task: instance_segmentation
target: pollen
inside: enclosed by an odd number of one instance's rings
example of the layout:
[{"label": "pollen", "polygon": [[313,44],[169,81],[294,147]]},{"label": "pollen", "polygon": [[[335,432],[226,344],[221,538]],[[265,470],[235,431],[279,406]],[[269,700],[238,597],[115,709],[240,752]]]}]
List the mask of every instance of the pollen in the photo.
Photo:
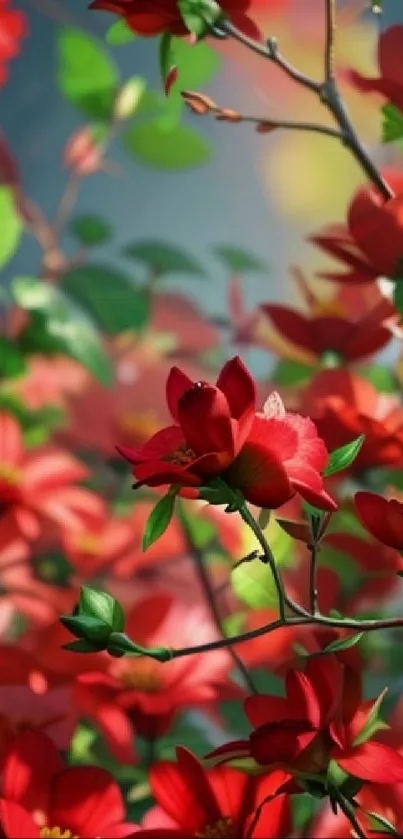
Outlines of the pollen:
[{"label": "pollen", "polygon": [[0,464],[0,479],[11,485],[17,485],[20,481],[20,473],[18,469],[11,465],[5,464]]},{"label": "pollen", "polygon": [[185,446],[181,446],[166,458],[170,463],[181,466],[184,466],[193,461],[196,457],[195,452],[191,449]]},{"label": "pollen", "polygon": [[85,553],[92,554],[98,554],[101,549],[101,539],[97,536],[87,533],[79,536],[77,540],[77,548]]},{"label": "pollen", "polygon": [[197,832],[194,836],[198,839],[231,839],[234,835],[234,824],[232,818],[228,817],[223,817],[223,818],[212,824],[207,825],[202,833]]},{"label": "pollen", "polygon": [[58,826],[56,826],[51,828],[47,827],[42,827],[40,830],[40,839],[79,839],[78,835],[73,833],[69,830],[63,830]]}]

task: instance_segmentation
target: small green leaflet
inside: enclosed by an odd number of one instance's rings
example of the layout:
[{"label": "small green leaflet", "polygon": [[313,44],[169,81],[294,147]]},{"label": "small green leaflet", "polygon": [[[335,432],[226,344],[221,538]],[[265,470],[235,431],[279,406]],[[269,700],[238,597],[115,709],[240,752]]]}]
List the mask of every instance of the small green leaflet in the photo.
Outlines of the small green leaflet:
[{"label": "small green leaflet", "polygon": [[16,207],[13,191],[5,186],[0,186],[0,223],[1,227],[0,248],[0,267],[3,267],[13,256],[18,247],[23,229],[22,221]]},{"label": "small green leaflet", "polygon": [[374,702],[363,727],[361,731],[354,741],[353,746],[358,746],[363,744],[373,737],[376,732],[380,730],[388,729],[389,727],[384,721],[380,719],[380,712],[382,704],[388,690],[388,688],[385,688],[380,695]]},{"label": "small green leaflet", "polygon": [[177,489],[172,487],[165,496],[159,500],[153,509],[148,519],[143,536],[142,548],[144,552],[161,537],[169,525],[173,515],[174,511]]},{"label": "small green leaflet", "polygon": [[89,247],[104,243],[111,237],[112,231],[111,226],[101,217],[94,214],[83,214],[74,218],[70,224],[70,229],[72,233],[82,245]]},{"label": "small green leaflet", "polygon": [[[370,817],[373,822],[373,829],[377,832],[382,832],[386,835],[390,835],[399,837],[400,835],[392,823],[384,816],[380,814],[376,813],[372,811],[367,811],[367,815]],[[379,831],[380,828],[383,828],[383,830]]]},{"label": "small green leaflet", "polygon": [[342,639],[332,642],[321,650],[313,653],[309,653],[304,646],[296,642],[293,646],[294,651],[300,656],[306,658],[315,658],[326,654],[339,652],[346,649],[350,649],[358,644],[361,640],[365,632],[361,632],[346,639]]},{"label": "small green leaflet", "polygon": [[403,139],[403,112],[393,104],[386,104],[382,109],[382,114],[383,118],[382,123],[382,142],[385,144],[398,141]]},{"label": "small green leaflet", "polygon": [[327,477],[347,468],[353,463],[358,454],[365,439],[365,435],[362,434],[354,440],[347,444],[333,451],[330,455],[328,464],[323,473],[323,477]]},{"label": "small green leaflet", "polygon": [[105,592],[94,589],[88,586],[82,586],[80,592],[79,615],[90,615],[106,623],[113,631],[118,632],[123,631],[125,619],[121,604],[113,597]]},{"label": "small green leaflet", "polygon": [[125,45],[132,42],[136,37],[135,33],[129,28],[124,18],[119,18],[110,26],[105,35],[105,39],[108,44],[112,46],[116,46]]}]

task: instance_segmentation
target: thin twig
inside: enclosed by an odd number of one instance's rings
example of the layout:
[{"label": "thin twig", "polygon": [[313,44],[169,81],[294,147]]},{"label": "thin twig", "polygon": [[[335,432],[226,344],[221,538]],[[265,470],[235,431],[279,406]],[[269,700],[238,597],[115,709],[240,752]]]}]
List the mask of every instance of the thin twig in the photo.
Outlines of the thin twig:
[{"label": "thin twig", "polygon": [[[189,523],[183,509],[182,505],[178,503],[178,517],[188,548],[188,550],[193,560],[196,571],[205,596],[206,603],[208,607],[215,626],[220,635],[224,636],[222,625],[222,621],[216,601],[214,591],[212,587],[208,572],[205,566],[203,553],[197,546],[194,541]],[[254,695],[258,692],[247,668],[234,649],[229,644],[229,652],[247,687]]]},{"label": "thin twig", "polygon": [[326,4],[326,31],[325,54],[325,79],[328,81],[334,78],[334,47],[336,27],[336,7],[335,0],[325,0]]},{"label": "thin twig", "polygon": [[319,549],[319,545],[314,541],[309,547],[310,551],[309,585],[310,609],[312,615],[316,615],[318,610],[318,595],[316,575],[317,569],[317,561]]},{"label": "thin twig", "polygon": [[367,839],[366,835],[359,823],[356,817],[354,807],[352,803],[347,799],[336,789],[332,791],[335,799],[340,809],[344,814],[352,826],[358,839]]},{"label": "thin twig", "polygon": [[72,210],[76,202],[81,182],[81,177],[75,172],[73,170],[69,177],[58,207],[53,224],[53,228],[54,234],[58,241],[59,241]]}]

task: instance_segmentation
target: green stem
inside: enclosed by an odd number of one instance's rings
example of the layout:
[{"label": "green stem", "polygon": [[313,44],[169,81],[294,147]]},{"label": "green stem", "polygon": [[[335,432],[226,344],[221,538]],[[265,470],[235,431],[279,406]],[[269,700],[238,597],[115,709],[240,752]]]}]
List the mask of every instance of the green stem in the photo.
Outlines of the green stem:
[{"label": "green stem", "polygon": [[352,826],[354,830],[355,834],[358,839],[367,839],[366,835],[362,829],[356,817],[354,805],[340,793],[338,789],[333,789],[333,795],[336,800],[338,805]]}]

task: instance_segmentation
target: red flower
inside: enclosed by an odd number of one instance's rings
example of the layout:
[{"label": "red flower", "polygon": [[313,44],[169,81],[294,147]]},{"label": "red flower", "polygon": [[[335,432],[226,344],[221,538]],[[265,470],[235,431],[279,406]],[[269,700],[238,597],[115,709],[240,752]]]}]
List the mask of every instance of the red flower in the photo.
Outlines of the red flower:
[{"label": "red flower", "polygon": [[381,321],[375,321],[372,312],[360,320],[349,319],[342,317],[328,315],[306,316],[288,307],[274,304],[265,304],[260,307],[264,313],[272,322],[276,330],[294,346],[305,351],[309,363],[315,363],[327,352],[335,353],[347,362],[355,361],[366,357],[378,351],[388,343],[392,336],[390,330],[381,325]]},{"label": "red flower", "polygon": [[357,513],[365,528],[377,539],[385,545],[403,551],[403,503],[393,499],[388,500],[376,494],[369,492],[358,492],[355,496],[355,504]]},{"label": "red flower", "polygon": [[378,62],[381,76],[373,78],[366,77],[354,70],[343,71],[343,76],[355,86],[361,93],[379,93],[403,112],[403,79],[401,61],[403,50],[403,25],[397,25],[389,28],[380,34],[378,42]]},{"label": "red flower", "polygon": [[1,513],[0,535],[12,539],[17,532],[25,541],[32,541],[40,535],[43,520],[51,521],[62,528],[79,526],[83,515],[98,518],[103,510],[103,504],[99,498],[83,488],[74,486],[73,482],[81,480],[87,476],[87,469],[67,454],[59,450],[25,453],[23,447],[21,430],[16,420],[8,414],[0,414],[0,505]]},{"label": "red flower", "polygon": [[[150,773],[151,788],[158,806],[146,815],[143,828],[135,835],[142,839],[157,839],[161,837],[176,839],[190,839],[194,837],[219,837],[231,839],[256,838],[272,839],[288,835],[291,828],[291,816],[288,796],[278,792],[290,781],[285,772],[277,771],[260,778],[249,776],[237,770],[224,766],[206,770],[192,753],[179,746],[176,750],[177,762],[164,761],[154,764]],[[263,805],[259,813],[258,806]]]},{"label": "red flower", "polygon": [[172,368],[167,383],[167,401],[173,417],[179,424],[164,428],[137,450],[119,448],[120,453],[134,465],[135,487],[143,485],[156,486],[172,484],[197,487],[220,474],[231,487],[241,489],[246,499],[257,506],[275,508],[287,502],[297,491],[310,502],[326,509],[335,509],[335,503],[325,491],[320,473],[326,466],[328,455],[322,440],[318,436],[314,425],[309,418],[287,413],[278,394],[272,394],[266,402],[262,412],[255,412],[255,384],[240,359],[236,357],[224,365],[215,386],[202,382],[193,383],[179,368]]},{"label": "red flower", "polygon": [[[181,16],[177,0],[93,0],[88,8],[108,11],[123,17],[134,32],[142,36],[154,36],[167,31],[179,36],[189,34]],[[224,12],[231,18],[232,22],[246,34],[254,38],[259,38],[260,34],[256,26],[246,14],[250,4],[250,0],[223,0],[221,6]]]},{"label": "red flower", "polygon": [[398,398],[380,393],[367,381],[342,369],[332,370],[328,369],[317,374],[304,393],[303,408],[311,414],[319,433],[330,450],[337,448],[364,434],[365,438],[362,446],[354,462],[349,468],[351,473],[358,473],[362,470],[379,466],[393,465],[397,469],[403,462],[403,413]]},{"label": "red flower", "polygon": [[16,839],[24,835],[28,839],[44,839],[50,836],[76,836],[91,839],[96,836],[120,837],[129,836],[136,826],[124,823],[125,811],[121,793],[117,784],[108,772],[96,766],[66,767],[55,747],[46,735],[35,731],[27,731],[17,737],[5,763],[2,778],[2,797],[0,801],[0,822],[4,836]]},{"label": "red flower", "polygon": [[403,258],[403,178],[401,173],[392,170],[384,172],[385,177],[397,196],[386,201],[374,186],[366,186],[359,189],[355,195],[349,207],[347,227],[343,225],[331,225],[318,234],[309,237],[311,241],[337,260],[345,264],[349,268],[345,274],[332,271],[318,274],[323,278],[337,281],[361,283],[372,282],[379,277],[385,276],[393,278],[398,275],[400,262]]},{"label": "red flower", "polygon": [[[151,740],[157,739],[168,731],[179,711],[192,706],[211,710],[217,700],[239,695],[239,689],[228,680],[232,664],[227,652],[219,650],[205,656],[201,654],[162,664],[150,658],[130,658],[108,659],[108,674],[94,671],[79,675],[76,684],[77,703],[83,714],[93,719],[103,732],[113,753],[120,762],[129,763],[133,761],[133,745],[135,732]],[[191,609],[169,595],[159,594],[142,600],[132,608],[127,619],[127,632],[144,646],[192,646],[218,637],[203,606],[192,605]]]},{"label": "red flower", "polygon": [[18,55],[20,50],[20,42],[27,34],[27,28],[26,17],[22,12],[12,9],[7,8],[8,3],[7,0],[1,0],[0,5],[0,87],[7,79],[7,63]]},{"label": "red flower", "polygon": [[245,712],[254,729],[247,740],[233,742],[218,748],[210,756],[228,760],[238,757],[250,757],[259,765],[269,768],[282,768],[295,774],[307,772],[321,775],[327,768],[330,760],[334,760],[345,772],[363,780],[375,783],[398,783],[403,781],[403,757],[387,745],[368,740],[374,733],[374,729],[366,736],[365,726],[375,704],[373,700],[362,702],[360,684],[353,671],[342,667],[336,659],[328,655],[321,658],[310,658],[304,673],[294,670],[288,671],[286,678],[287,698],[266,695],[250,696],[245,701]]}]

